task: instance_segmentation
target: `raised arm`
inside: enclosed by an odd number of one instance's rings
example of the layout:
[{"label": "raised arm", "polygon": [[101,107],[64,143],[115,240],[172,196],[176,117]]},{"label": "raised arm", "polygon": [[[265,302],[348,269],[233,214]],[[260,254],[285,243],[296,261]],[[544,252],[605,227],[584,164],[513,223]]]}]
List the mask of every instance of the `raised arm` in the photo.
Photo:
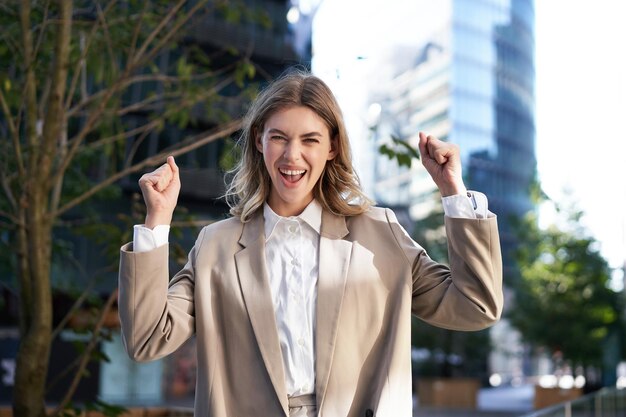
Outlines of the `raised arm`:
[{"label": "raised arm", "polygon": [[158,225],[170,225],[177,201],[181,186],[179,171],[173,156],[168,156],[167,162],[154,171],[143,175],[140,179],[139,183],[147,209],[147,213],[145,221],[145,226],[151,229]]},{"label": "raised arm", "polygon": [[[196,247],[191,251],[187,265],[170,282],[169,277],[169,255],[168,244],[156,244],[156,235],[122,246],[120,253],[119,286],[119,308],[123,339],[128,354],[135,360],[152,360],[166,355],[175,350],[193,334],[195,326],[194,299],[195,280],[194,276]],[[147,209],[145,228],[141,227],[136,238],[141,234],[151,236],[156,225],[170,226],[180,189],[179,172],[173,157],[169,156],[165,164],[153,171],[142,176],[139,182]]]}]

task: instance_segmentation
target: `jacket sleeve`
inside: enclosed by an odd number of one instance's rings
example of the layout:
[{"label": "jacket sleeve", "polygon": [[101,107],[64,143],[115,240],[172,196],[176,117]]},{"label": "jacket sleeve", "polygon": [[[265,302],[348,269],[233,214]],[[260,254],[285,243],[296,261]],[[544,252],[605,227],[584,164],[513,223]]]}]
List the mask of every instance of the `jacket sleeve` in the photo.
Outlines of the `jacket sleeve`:
[{"label": "jacket sleeve", "polygon": [[174,351],[193,335],[195,330],[194,303],[194,273],[196,257],[203,240],[204,228],[198,238],[194,247],[189,254],[187,264],[169,281],[169,245],[164,245],[147,252],[137,253],[132,252],[132,243],[122,246],[120,253],[119,280],[119,293],[118,300],[123,342],[127,352],[132,359],[139,361],[146,361],[158,359]]},{"label": "jacket sleeve", "polygon": [[412,282],[412,313],[432,325],[454,330],[481,330],[497,322],[501,316],[503,305],[502,280],[502,261],[496,216],[485,219],[470,219],[445,217],[445,227],[447,236],[450,267],[436,262],[413,240],[399,224],[392,211],[388,209],[388,219],[395,237],[411,268]]}]

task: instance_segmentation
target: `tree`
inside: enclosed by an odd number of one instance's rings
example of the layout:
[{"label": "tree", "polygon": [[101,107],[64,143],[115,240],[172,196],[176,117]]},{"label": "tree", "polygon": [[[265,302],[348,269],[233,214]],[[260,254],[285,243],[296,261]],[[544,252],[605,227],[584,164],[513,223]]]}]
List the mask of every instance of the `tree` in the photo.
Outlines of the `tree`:
[{"label": "tree", "polygon": [[546,228],[539,228],[537,214],[531,213],[517,223],[515,228],[520,244],[516,251],[515,257],[519,267],[519,276],[513,284],[513,302],[508,314],[512,325],[519,330],[524,340],[534,347],[542,347],[559,356],[572,367],[581,366],[585,369],[602,366],[605,345],[610,337],[623,336],[624,324],[622,316],[623,304],[621,295],[610,288],[610,268],[599,252],[597,242],[579,225],[583,213],[571,208],[562,209],[555,204],[562,226],[554,224]]},{"label": "tree", "polygon": [[[225,19],[257,19],[258,24],[268,24],[266,15],[221,1],[110,0],[54,1],[9,0],[0,5],[0,136],[0,181],[2,188],[0,203],[0,226],[8,232],[9,260],[15,273],[19,290],[20,342],[16,367],[13,410],[15,415],[28,417],[43,416],[51,340],[59,331],[52,326],[53,313],[51,279],[51,262],[54,250],[53,234],[65,214],[84,208],[89,200],[109,190],[123,177],[163,162],[167,155],[180,155],[215,140],[229,136],[240,128],[240,120],[228,120],[227,105],[251,94],[244,87],[244,80],[255,76],[255,68],[248,58],[231,49],[220,50],[220,59],[186,41],[194,27],[207,15],[218,14]],[[105,312],[116,299],[112,292],[92,330],[93,337],[76,369],[76,377],[53,414],[58,416],[68,404],[95,346]],[[152,135],[158,135],[172,125],[184,130],[195,124],[195,132],[142,158],[140,149]]]}]

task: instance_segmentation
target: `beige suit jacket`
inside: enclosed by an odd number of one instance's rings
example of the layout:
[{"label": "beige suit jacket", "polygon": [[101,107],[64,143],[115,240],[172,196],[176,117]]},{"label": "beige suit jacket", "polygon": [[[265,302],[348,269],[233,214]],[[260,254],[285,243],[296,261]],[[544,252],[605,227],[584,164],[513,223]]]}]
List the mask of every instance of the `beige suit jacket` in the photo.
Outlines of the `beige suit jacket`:
[{"label": "beige suit jacket", "polygon": [[[405,417],[412,416],[411,373],[411,313],[434,325],[456,330],[479,330],[498,321],[503,305],[500,245],[495,218],[481,220],[445,218],[449,245],[450,268],[432,261],[422,248],[407,235],[390,209],[372,208],[368,213],[352,217],[343,217],[323,212],[320,242],[316,327],[316,392],[319,415],[326,417],[366,416]],[[171,353],[193,335],[197,338],[197,377],[195,411],[196,416],[229,417],[288,416],[288,404],[281,353],[265,263],[263,217],[260,213],[245,224],[233,218],[209,225],[202,230],[184,268],[169,281],[167,245],[146,253],[133,253],[130,244],[122,247],[119,278],[119,303],[124,343],[131,357],[140,361],[156,359]]]}]

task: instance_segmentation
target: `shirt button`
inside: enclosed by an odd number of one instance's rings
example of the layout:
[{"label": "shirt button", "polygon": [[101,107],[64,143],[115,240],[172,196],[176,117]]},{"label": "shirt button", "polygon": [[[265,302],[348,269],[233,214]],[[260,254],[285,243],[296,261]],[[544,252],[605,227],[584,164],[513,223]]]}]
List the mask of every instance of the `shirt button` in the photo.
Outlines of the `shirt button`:
[{"label": "shirt button", "polygon": [[298,339],[298,343],[300,346],[304,346],[305,342],[303,338],[299,338],[301,339]]},{"label": "shirt button", "polygon": [[288,228],[289,232],[293,234],[294,233],[296,233],[297,229],[295,225],[289,225]]},{"label": "shirt button", "polygon": [[292,265],[294,266],[298,266],[298,260],[294,258],[293,258],[291,262]]}]

